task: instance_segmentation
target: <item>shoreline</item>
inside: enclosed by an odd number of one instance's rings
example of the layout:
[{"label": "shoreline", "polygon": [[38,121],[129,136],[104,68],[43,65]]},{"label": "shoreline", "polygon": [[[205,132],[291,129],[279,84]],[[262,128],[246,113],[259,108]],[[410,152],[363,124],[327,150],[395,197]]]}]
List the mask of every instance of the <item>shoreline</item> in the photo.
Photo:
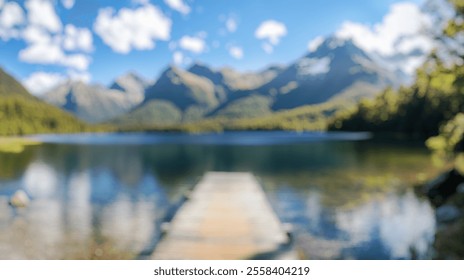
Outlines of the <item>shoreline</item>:
[{"label": "shoreline", "polygon": [[26,146],[32,146],[39,145],[43,144],[39,141],[35,140],[33,140],[24,136],[0,136],[0,153],[20,153],[24,150]]}]

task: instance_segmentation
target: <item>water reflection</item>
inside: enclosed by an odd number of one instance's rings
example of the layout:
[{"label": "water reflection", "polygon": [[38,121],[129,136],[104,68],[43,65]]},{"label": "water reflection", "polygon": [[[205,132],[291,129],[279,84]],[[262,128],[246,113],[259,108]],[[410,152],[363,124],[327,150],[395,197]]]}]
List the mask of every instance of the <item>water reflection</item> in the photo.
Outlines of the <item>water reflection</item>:
[{"label": "water reflection", "polygon": [[[190,187],[207,171],[247,171],[255,173],[261,180],[282,220],[293,224],[296,230],[297,242],[308,258],[325,259],[376,259],[427,258],[429,245],[433,239],[435,224],[433,213],[428,203],[415,196],[410,187],[410,183],[418,173],[429,171],[427,155],[419,148],[355,141],[329,141],[319,135],[307,141],[289,139],[279,134],[277,145],[271,145],[272,134],[254,135],[252,145],[244,145],[250,135],[236,134],[230,143],[207,138],[205,142],[190,144],[179,135],[178,144],[169,144],[147,135],[130,136],[130,144],[116,137],[113,144],[97,139],[98,143],[82,144],[67,144],[61,137],[57,142],[29,148],[21,155],[0,155],[7,160],[0,164],[7,172],[0,172],[0,259],[133,258],[143,251],[149,253],[160,231],[159,225],[169,208],[186,188]],[[7,197],[20,188],[31,196],[32,202],[28,208],[14,211],[7,206]]]},{"label": "water reflection", "polygon": [[25,190],[31,198],[42,198],[51,196],[56,194],[58,185],[58,175],[52,167],[42,162],[38,161],[30,164],[26,170],[23,176],[22,185]]},{"label": "water reflection", "polygon": [[20,177],[27,167],[34,159],[36,155],[36,147],[29,147],[22,152],[20,156],[16,154],[8,153],[0,153],[0,180],[9,180],[16,179]]},{"label": "water reflection", "polygon": [[[428,256],[428,245],[433,239],[433,230],[435,226],[435,222],[432,210],[426,201],[418,201],[411,191],[401,196],[394,194],[387,195],[384,199],[371,201],[351,211],[336,213],[335,218],[337,225],[348,235],[351,246],[343,252],[342,257],[347,258],[375,259],[379,258],[383,258],[407,259],[412,257],[425,258]],[[365,249],[376,245],[382,248],[382,254],[376,255]],[[378,236],[377,240],[371,240],[371,236]],[[368,246],[365,242],[375,243]]]}]

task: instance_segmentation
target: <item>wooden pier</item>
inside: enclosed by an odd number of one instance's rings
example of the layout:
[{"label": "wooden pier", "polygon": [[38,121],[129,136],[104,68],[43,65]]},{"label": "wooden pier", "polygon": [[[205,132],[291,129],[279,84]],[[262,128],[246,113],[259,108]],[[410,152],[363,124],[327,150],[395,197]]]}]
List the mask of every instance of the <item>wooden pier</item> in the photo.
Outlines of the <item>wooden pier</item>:
[{"label": "wooden pier", "polygon": [[254,176],[249,173],[208,172],[195,187],[187,200],[178,211],[169,225],[165,234],[156,247],[151,257],[153,259],[186,260],[243,259],[261,258],[266,259],[296,259],[297,255],[294,250],[287,250],[290,242],[288,235],[269,203],[262,188]]}]

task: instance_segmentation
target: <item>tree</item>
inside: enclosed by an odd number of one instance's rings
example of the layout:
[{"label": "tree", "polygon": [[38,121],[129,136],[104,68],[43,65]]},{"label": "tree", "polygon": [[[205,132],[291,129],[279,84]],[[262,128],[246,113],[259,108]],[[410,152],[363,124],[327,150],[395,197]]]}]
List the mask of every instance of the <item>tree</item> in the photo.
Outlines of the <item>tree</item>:
[{"label": "tree", "polygon": [[442,125],[451,120],[459,113],[464,111],[464,70],[463,55],[457,54],[455,46],[464,44],[453,44],[449,42],[455,43],[464,38],[464,0],[450,0],[450,4],[455,8],[455,16],[449,20],[439,36],[442,42],[448,42],[448,44],[441,44],[431,53],[426,61],[416,72],[416,79],[413,85],[395,90],[387,89],[374,100],[365,100],[360,102],[355,110],[349,114],[342,115],[329,125],[330,129],[355,130],[399,134],[411,137],[426,139],[439,133]]}]

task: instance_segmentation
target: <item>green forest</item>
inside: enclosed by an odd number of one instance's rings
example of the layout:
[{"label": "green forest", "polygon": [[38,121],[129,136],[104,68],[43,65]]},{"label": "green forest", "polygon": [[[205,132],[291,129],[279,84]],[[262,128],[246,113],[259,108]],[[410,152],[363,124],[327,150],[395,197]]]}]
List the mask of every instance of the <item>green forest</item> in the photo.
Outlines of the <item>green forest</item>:
[{"label": "green forest", "polygon": [[61,133],[87,131],[90,130],[90,127],[70,114],[66,113],[61,110],[38,99],[27,92],[27,90],[12,77],[0,69],[0,136],[13,136],[37,133]]},{"label": "green forest", "polygon": [[270,131],[275,130],[298,131],[326,131],[333,117],[339,112],[343,112],[351,109],[355,107],[354,103],[341,100],[336,100],[321,104],[304,106],[271,114],[266,114],[265,116],[248,118],[237,118],[217,117],[179,124],[154,125],[152,126],[134,124],[129,126],[119,126],[119,131],[174,131],[190,133],[216,132],[231,131]]}]

